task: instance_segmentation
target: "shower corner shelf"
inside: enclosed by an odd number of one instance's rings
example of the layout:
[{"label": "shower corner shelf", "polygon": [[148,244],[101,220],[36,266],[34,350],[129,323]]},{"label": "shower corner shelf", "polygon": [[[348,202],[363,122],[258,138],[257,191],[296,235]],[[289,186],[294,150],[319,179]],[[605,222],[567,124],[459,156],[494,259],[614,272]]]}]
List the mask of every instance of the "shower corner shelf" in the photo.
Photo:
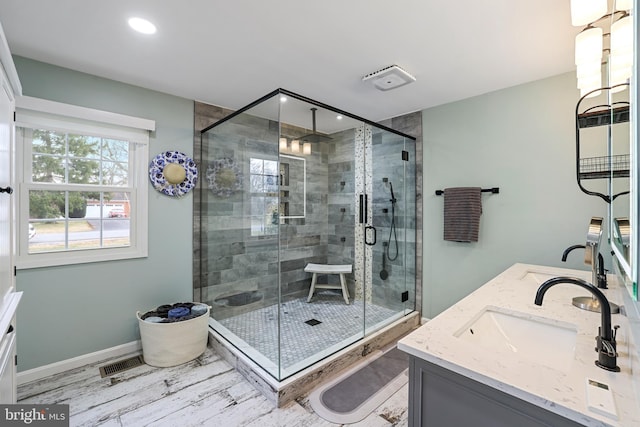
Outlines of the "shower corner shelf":
[{"label": "shower corner shelf", "polygon": [[[617,124],[630,122],[630,103],[626,101],[614,102],[610,104],[592,106],[581,112],[581,104],[592,92],[580,98],[576,106],[575,120],[576,132],[576,176],[578,185],[581,191],[588,195],[597,196],[609,203],[617,197],[628,192],[624,192],[612,195],[608,195],[588,190],[580,182],[584,180],[603,179],[630,178],[630,155],[628,154],[581,158],[581,144],[580,139],[581,131],[590,128],[605,126],[611,127]],[[597,90],[610,91],[615,87],[604,87]],[[608,145],[611,141],[611,130],[608,134]]]}]

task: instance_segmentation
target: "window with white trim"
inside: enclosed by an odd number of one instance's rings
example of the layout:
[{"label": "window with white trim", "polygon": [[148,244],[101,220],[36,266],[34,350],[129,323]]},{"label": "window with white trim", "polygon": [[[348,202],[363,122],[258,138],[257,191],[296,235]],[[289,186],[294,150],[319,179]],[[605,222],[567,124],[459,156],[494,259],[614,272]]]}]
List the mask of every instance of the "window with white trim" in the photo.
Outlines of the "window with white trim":
[{"label": "window with white trim", "polygon": [[147,256],[147,173],[149,133],[156,126],[153,121],[33,98],[25,97],[17,99],[16,132],[18,163],[23,166],[18,177],[20,197],[18,217],[20,234],[17,263],[19,268],[40,267],[143,257]]},{"label": "window with white trim", "polygon": [[259,236],[276,235],[279,223],[278,216],[278,162],[274,160],[268,160],[260,158],[250,158],[250,182],[251,204],[251,236]]}]

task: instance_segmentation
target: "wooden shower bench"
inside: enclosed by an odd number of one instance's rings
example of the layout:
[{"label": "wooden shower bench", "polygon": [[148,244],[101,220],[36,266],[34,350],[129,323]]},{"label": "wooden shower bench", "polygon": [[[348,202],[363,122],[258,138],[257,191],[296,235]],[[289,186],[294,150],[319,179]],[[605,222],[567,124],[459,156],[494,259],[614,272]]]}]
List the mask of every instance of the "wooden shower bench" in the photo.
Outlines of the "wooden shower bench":
[{"label": "wooden shower bench", "polygon": [[[305,266],[304,272],[312,273],[312,280],[307,302],[310,302],[313,296],[315,289],[341,289],[344,300],[348,305],[350,302],[348,288],[346,283],[345,274],[349,274],[352,273],[352,265],[339,265],[317,264],[310,263]],[[326,275],[333,274],[338,274],[340,277],[340,285],[324,284],[317,284],[317,274],[322,274]]]}]

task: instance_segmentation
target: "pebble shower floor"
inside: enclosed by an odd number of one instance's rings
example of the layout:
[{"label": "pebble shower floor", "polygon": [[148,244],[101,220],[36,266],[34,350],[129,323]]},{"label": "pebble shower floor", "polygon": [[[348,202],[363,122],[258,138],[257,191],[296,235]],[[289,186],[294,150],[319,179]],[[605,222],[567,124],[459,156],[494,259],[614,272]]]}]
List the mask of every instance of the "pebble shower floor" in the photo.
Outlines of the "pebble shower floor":
[{"label": "pebble shower floor", "polygon": [[[306,297],[282,303],[281,345],[281,366],[287,368],[319,353],[332,345],[348,339],[363,331],[364,302],[357,300],[346,306],[340,294],[329,291],[316,292],[311,303],[306,303]],[[278,340],[277,336],[278,306],[274,305],[218,321],[219,323],[234,333],[249,345],[273,362],[278,363]],[[367,328],[375,325],[398,314],[396,311],[369,303],[366,308]],[[322,322],[314,326],[304,323],[312,319]]]}]

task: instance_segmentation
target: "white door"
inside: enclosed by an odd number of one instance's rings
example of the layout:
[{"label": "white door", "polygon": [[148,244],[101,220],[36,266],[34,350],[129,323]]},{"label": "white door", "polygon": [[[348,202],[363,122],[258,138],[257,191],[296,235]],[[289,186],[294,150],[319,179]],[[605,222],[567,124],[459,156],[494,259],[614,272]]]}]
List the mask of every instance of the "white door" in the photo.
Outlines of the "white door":
[{"label": "white door", "polygon": [[15,179],[14,167],[15,163],[14,150],[14,117],[15,95],[20,95],[21,89],[19,80],[0,25],[0,404],[16,403],[16,391],[15,340],[16,334],[15,315],[22,293],[15,291],[15,278],[14,271],[16,246],[15,241],[15,209],[17,205],[16,197],[18,192],[13,190]]},{"label": "white door", "polygon": [[0,88],[0,192],[0,228],[0,307],[2,307],[10,293],[14,288],[14,245],[12,236],[13,228],[13,201],[17,194],[9,194],[7,188],[13,189],[12,169],[13,113],[13,97],[6,78],[2,74],[2,84]]}]

